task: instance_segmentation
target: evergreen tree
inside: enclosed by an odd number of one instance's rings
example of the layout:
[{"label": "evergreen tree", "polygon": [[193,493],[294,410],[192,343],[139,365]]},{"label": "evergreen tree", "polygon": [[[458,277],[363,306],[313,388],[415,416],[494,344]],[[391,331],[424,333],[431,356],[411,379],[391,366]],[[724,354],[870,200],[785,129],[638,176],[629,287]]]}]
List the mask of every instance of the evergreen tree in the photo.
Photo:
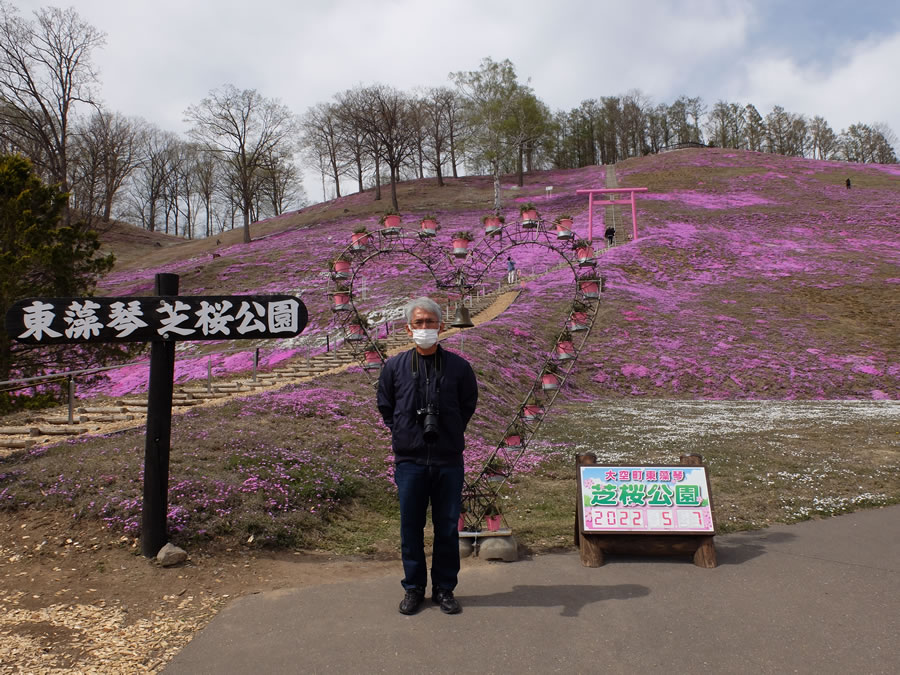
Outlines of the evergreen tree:
[{"label": "evergreen tree", "polygon": [[[37,176],[30,161],[18,155],[2,155],[0,159],[0,310],[3,316],[16,301],[30,297],[75,297],[89,295],[100,275],[110,270],[113,264],[113,256],[98,255],[100,244],[96,234],[81,223],[65,225],[61,222],[69,195],[55,186],[46,185]],[[30,376],[61,363],[63,354],[70,356],[66,367],[71,368],[71,349],[14,344],[4,327],[0,326],[0,380]],[[88,367],[94,359],[87,351],[79,356],[78,367]]]}]

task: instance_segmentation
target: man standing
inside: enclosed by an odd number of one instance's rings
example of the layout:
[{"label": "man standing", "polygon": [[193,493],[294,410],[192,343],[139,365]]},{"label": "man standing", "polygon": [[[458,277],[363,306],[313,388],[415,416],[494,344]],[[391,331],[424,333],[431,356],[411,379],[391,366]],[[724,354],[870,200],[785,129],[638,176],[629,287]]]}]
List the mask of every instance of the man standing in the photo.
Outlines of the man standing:
[{"label": "man standing", "polygon": [[509,255],[507,258],[507,282],[510,286],[515,283],[517,275],[515,262]]},{"label": "man standing", "polygon": [[377,404],[384,421],[391,431],[401,518],[401,551],[404,573],[402,584],[406,592],[398,610],[404,614],[414,614],[423,602],[427,583],[424,531],[428,506],[431,502],[434,537],[431,575],[432,599],[444,613],[455,614],[462,610],[453,594],[460,567],[458,529],[464,473],[463,460],[464,432],[476,408],[478,389],[474,373],[469,363],[460,356],[444,349],[437,344],[439,332],[443,329],[440,306],[426,296],[408,302],[404,310],[408,332],[416,347],[386,360],[378,383]]}]

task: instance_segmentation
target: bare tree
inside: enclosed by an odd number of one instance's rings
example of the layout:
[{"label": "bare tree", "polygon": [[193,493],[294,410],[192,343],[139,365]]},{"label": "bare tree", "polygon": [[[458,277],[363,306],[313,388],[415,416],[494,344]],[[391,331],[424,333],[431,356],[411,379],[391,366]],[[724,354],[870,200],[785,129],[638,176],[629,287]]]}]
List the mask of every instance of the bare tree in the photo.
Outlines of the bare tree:
[{"label": "bare tree", "polygon": [[139,161],[138,145],[141,131],[139,122],[131,120],[120,114],[98,110],[90,118],[86,125],[76,125],[73,137],[70,180],[75,181],[71,187],[74,201],[73,206],[85,212],[102,216],[103,223],[110,220],[114,200]]},{"label": "bare tree", "polygon": [[185,113],[186,120],[194,125],[190,133],[205,148],[219,158],[237,190],[243,216],[243,239],[246,244],[251,241],[250,226],[255,190],[258,184],[258,173],[266,157],[287,141],[295,127],[294,118],[288,108],[276,100],[263,98],[256,90],[239,90],[232,85],[226,85],[220,89],[215,89],[197,105],[189,107]]},{"label": "bare tree", "polygon": [[430,88],[421,99],[421,107],[425,123],[424,127],[428,146],[428,161],[435,173],[439,186],[444,186],[443,173],[443,166],[446,161],[445,154],[448,148],[451,129],[451,107],[456,96],[453,91],[446,87]]},{"label": "bare tree", "polygon": [[379,114],[376,103],[376,97],[372,96],[369,88],[360,87],[342,93],[337,97],[340,107],[340,112],[345,138],[353,137],[358,145],[354,152],[357,158],[359,185],[362,190],[362,157],[367,156],[371,158],[374,172],[375,201],[381,201],[381,166],[383,145],[381,135],[377,133],[373,118]]},{"label": "bare tree", "polygon": [[21,19],[13,5],[0,1],[0,98],[5,103],[0,110],[0,132],[6,141],[30,156],[35,164],[47,178],[68,189],[68,157],[70,122],[73,105],[78,102],[93,103],[91,87],[97,80],[91,64],[92,51],[105,43],[105,35],[80,18],[74,9],[44,8],[34,11],[35,21]]},{"label": "bare tree", "polygon": [[301,143],[311,157],[320,157],[324,159],[324,165],[328,167],[329,174],[334,183],[336,197],[341,197],[340,184],[341,177],[345,170],[343,138],[338,105],[329,103],[320,103],[313,106],[304,114],[300,124],[302,135]]},{"label": "bare tree", "polygon": [[265,200],[265,205],[260,204],[260,210],[279,217],[284,211],[287,204],[291,204],[294,208],[305,206],[306,200],[299,172],[290,155],[286,151],[278,154],[273,154],[265,158],[262,168],[260,194]]},{"label": "bare tree", "polygon": [[348,169],[351,165],[355,171],[358,187],[358,192],[364,192],[364,178],[374,165],[373,153],[377,152],[371,148],[370,140],[356,122],[356,116],[352,108],[353,102],[352,91],[336,96],[338,128]]},{"label": "bare tree", "polygon": [[412,103],[409,97],[401,91],[382,85],[374,85],[359,91],[364,103],[358,110],[370,112],[356,120],[364,132],[380,150],[375,156],[384,160],[390,170],[392,207],[399,211],[396,188],[402,166],[413,154],[417,132]]},{"label": "bare tree", "polygon": [[214,214],[213,209],[213,200],[217,192],[219,177],[216,160],[212,155],[201,148],[195,148],[191,172],[194,177],[196,189],[202,201],[205,214],[205,236],[209,237],[213,235]]},{"label": "bare tree", "polygon": [[153,126],[148,126],[141,140],[139,147],[141,157],[132,179],[129,192],[130,216],[139,219],[143,227],[155,232],[160,205],[164,207],[167,186],[173,169],[173,158],[179,141],[176,135]]}]

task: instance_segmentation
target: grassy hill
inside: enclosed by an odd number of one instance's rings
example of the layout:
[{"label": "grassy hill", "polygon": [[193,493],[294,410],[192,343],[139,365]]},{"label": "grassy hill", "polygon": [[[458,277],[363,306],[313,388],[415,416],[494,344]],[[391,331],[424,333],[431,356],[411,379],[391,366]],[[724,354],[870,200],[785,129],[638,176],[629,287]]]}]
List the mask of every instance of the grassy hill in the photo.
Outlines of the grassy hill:
[{"label": "grassy hill", "polygon": [[[611,461],[672,463],[684,451],[702,451],[711,469],[721,531],[900,501],[896,423],[900,358],[900,232],[900,170],[892,166],[852,165],[721,150],[687,150],[622,162],[616,168],[619,185],[649,187],[638,203],[639,239],[608,251],[599,261],[609,287],[601,299],[600,318],[560,400],[521,462],[504,511],[523,540],[537,548],[569,542],[572,514],[572,451],[589,448]],[[172,535],[176,541],[243,542],[370,552],[395,550],[396,509],[390,487],[389,438],[374,409],[372,390],[356,370],[181,415],[174,421],[170,495]],[[182,294],[281,293],[300,294],[310,310],[310,327],[297,339],[258,345],[268,366],[321,348],[335,329],[325,292],[328,266],[360,223],[374,229],[384,205],[369,193],[342,198],[254,226],[252,244],[243,245],[236,230],[213,240],[147,247],[124,261],[100,284],[99,295],[149,294],[157,271],[179,273]],[[530,279],[515,302],[496,318],[444,341],[473,361],[483,392],[469,435],[467,466],[473,469],[496,444],[560,329],[572,296],[572,275],[544,248],[523,245],[512,254]],[[0,465],[0,503],[11,509],[57,509],[104,522],[115,533],[137,534],[140,513],[142,433],[136,431],[31,451]],[[443,189],[430,180],[405,182],[398,193],[407,226],[434,212],[443,226],[437,241],[446,246],[455,230],[481,231],[480,217],[490,210],[490,178],[450,179]],[[518,203],[535,201],[546,220],[570,212],[581,235],[587,224],[587,200],[574,190],[605,186],[603,166],[530,174],[523,189],[503,182],[506,220],[518,218]],[[362,310],[388,317],[412,295],[431,293],[434,282],[414,260],[382,256],[365,263]],[[180,343],[176,376],[182,380],[206,376],[208,350],[235,347],[226,343]],[[146,368],[118,371],[82,395],[123,395],[146,387]],[[216,373],[225,376],[247,368],[248,358],[217,358]],[[506,270],[497,268],[486,281],[496,285]],[[805,409],[783,403],[800,399]],[[620,237],[631,225],[619,222]]]}]

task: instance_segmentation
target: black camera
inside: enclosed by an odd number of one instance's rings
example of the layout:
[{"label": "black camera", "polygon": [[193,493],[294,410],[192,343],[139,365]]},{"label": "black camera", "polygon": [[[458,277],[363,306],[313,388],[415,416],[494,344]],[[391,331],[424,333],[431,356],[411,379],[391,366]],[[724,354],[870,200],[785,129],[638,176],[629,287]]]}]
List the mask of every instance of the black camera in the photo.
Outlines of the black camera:
[{"label": "black camera", "polygon": [[425,441],[432,442],[436,440],[439,434],[438,410],[435,405],[428,403],[425,408],[417,409],[417,415],[423,427],[423,437]]}]

